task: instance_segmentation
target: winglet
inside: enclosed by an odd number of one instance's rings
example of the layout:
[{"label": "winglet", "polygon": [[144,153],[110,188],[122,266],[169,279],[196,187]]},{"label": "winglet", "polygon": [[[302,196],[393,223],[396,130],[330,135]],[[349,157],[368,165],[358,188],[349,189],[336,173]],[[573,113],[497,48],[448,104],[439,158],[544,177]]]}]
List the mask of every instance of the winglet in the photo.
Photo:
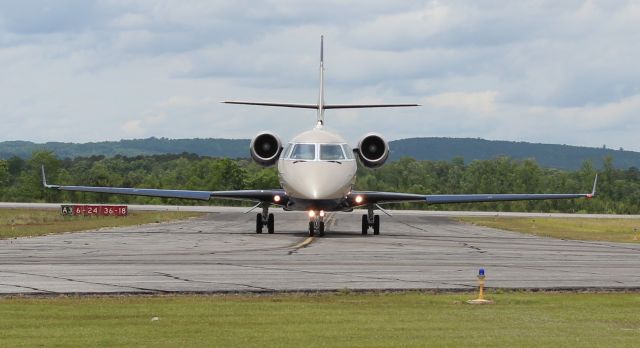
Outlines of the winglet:
[{"label": "winglet", "polygon": [[42,177],[42,181],[43,187],[47,187],[49,185],[47,185],[45,172],[44,165],[42,165],[41,168]]},{"label": "winglet", "polygon": [[46,178],[44,165],[41,166],[42,177],[42,181],[43,187],[48,188],[57,188],[60,186],[55,185],[51,185],[47,184],[47,182]]},{"label": "winglet", "polygon": [[596,196],[596,190],[598,178],[598,176],[596,173],[593,185],[592,191],[591,193],[586,195],[587,198],[592,198]]}]

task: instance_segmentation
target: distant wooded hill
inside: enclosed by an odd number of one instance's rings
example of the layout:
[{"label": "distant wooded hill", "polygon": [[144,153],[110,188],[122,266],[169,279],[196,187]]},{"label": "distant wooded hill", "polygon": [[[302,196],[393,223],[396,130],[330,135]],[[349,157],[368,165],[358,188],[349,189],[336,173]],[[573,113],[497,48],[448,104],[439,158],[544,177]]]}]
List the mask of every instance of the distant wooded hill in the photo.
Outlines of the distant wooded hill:
[{"label": "distant wooded hill", "polygon": [[[476,160],[491,159],[500,156],[506,156],[516,159],[533,159],[542,166],[546,167],[571,170],[579,169],[585,160],[591,160],[596,167],[601,167],[603,157],[609,156],[613,158],[615,167],[619,168],[640,167],[640,152],[563,145],[543,144],[463,138],[410,138],[390,142],[392,161],[407,156],[420,160],[450,160],[456,157],[463,157],[466,163]],[[203,156],[239,158],[249,157],[248,149],[250,140],[246,139],[183,139],[149,138],[145,139],[123,140],[114,142],[74,143],[51,142],[42,144],[23,141],[14,141],[0,142],[0,158],[5,159],[15,156],[26,158],[30,157],[33,151],[40,150],[52,151],[60,158],[72,158],[104,155],[109,158],[116,155],[131,156],[176,153],[193,153]]]}]

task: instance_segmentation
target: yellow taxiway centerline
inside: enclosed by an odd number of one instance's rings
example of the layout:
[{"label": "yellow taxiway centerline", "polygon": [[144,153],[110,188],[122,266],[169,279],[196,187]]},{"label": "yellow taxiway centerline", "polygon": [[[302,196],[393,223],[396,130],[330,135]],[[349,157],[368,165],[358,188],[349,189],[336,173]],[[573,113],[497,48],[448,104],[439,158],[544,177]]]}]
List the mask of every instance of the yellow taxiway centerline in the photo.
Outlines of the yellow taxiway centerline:
[{"label": "yellow taxiway centerline", "polygon": [[292,249],[298,249],[303,248],[307,246],[311,243],[312,243],[315,238],[316,237],[308,237],[302,242],[292,247]]}]

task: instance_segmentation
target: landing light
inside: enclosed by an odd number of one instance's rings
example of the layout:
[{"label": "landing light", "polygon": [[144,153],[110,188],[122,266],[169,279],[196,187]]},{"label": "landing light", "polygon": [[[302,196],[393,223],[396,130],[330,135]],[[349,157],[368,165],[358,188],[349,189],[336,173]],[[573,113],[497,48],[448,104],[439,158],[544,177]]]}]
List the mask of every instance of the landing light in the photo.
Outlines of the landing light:
[{"label": "landing light", "polygon": [[276,202],[276,203],[281,201],[281,196],[279,195],[275,195],[273,198],[274,202]]},{"label": "landing light", "polygon": [[308,213],[310,218],[316,217],[315,216],[315,211],[311,210],[310,209],[309,213]]},{"label": "landing light", "polygon": [[359,195],[355,197],[355,202],[358,203],[358,204],[363,202],[363,197]]},{"label": "landing light", "polygon": [[319,213],[320,217],[324,217],[325,215],[325,213],[322,209]]}]

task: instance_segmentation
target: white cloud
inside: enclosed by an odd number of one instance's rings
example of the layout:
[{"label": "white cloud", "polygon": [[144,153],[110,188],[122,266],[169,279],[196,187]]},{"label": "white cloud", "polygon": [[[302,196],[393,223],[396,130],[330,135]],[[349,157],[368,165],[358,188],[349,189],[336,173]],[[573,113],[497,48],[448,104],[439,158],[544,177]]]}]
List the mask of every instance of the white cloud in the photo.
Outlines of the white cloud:
[{"label": "white cloud", "polygon": [[128,120],[121,126],[121,130],[125,133],[127,137],[136,137],[143,136],[146,134],[146,130],[142,127],[142,121],[140,120]]},{"label": "white cloud", "polygon": [[114,18],[109,21],[109,25],[115,28],[126,29],[136,29],[143,28],[150,24],[150,19],[146,16],[139,13],[134,13],[128,12],[118,16]]},{"label": "white cloud", "polygon": [[474,92],[470,93],[460,92],[456,92],[444,93],[432,96],[426,98],[427,103],[437,107],[454,108],[461,108],[467,111],[474,112],[488,113],[495,111],[495,102],[498,92],[496,91],[483,91],[481,92]]},{"label": "white cloud", "polygon": [[406,12],[402,12],[389,14],[384,14],[370,21],[363,22],[351,31],[350,36],[351,41],[377,46],[409,48],[414,47],[437,34],[445,33],[449,29],[458,26],[466,19],[466,15],[462,11],[458,11],[442,3],[435,1],[427,4],[425,7]]},{"label": "white cloud", "polygon": [[263,2],[119,0],[38,0],[0,3],[0,91],[0,119],[10,132],[0,140],[22,139],[37,141],[98,141],[142,136],[173,137],[250,137],[265,127],[288,137],[312,125],[316,114],[302,110],[231,106],[218,103],[227,99],[305,102],[317,101],[318,35],[326,34],[325,51],[327,102],[423,102],[421,108],[394,110],[352,110],[327,113],[327,123],[353,142],[368,130],[381,132],[391,139],[420,136],[459,136],[617,147],[638,150],[640,100],[640,68],[636,61],[639,55],[640,5],[633,1],[470,1],[316,1],[272,0]]}]

